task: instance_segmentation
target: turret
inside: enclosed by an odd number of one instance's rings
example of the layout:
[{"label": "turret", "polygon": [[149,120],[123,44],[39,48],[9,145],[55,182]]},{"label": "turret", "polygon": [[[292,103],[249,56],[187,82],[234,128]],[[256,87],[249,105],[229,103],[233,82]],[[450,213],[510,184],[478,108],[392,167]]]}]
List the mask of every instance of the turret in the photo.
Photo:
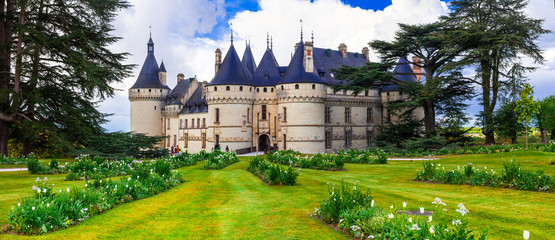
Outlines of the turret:
[{"label": "turret", "polygon": [[158,74],[160,81],[162,84],[167,86],[166,77],[167,73],[163,60],[159,68]]}]

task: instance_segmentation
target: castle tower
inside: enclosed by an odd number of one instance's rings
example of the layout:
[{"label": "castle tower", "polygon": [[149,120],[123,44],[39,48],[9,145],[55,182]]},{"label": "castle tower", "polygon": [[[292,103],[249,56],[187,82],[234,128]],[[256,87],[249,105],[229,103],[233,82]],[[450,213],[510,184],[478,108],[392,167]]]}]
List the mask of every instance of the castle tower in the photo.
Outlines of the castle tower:
[{"label": "castle tower", "polygon": [[292,58],[285,75],[277,85],[277,94],[278,108],[279,112],[282,117],[281,138],[281,149],[291,149],[305,153],[316,153],[325,151],[325,133],[324,122],[326,91],[327,86],[321,78],[314,70],[313,46],[311,42],[300,42],[297,46],[295,53]]},{"label": "castle tower", "polygon": [[252,146],[252,127],[248,124],[250,118],[252,121],[252,110],[254,95],[254,91],[250,72],[243,66],[232,43],[228,51],[214,78],[207,86],[206,99],[208,105],[207,130],[208,149],[218,145],[223,149],[227,147],[231,150],[250,149]]},{"label": "castle tower", "polygon": [[245,51],[242,58],[242,61],[241,61],[244,67],[248,70],[251,75],[252,76],[256,70],[257,67],[250,47],[250,44],[247,43],[246,46]]},{"label": "castle tower", "polygon": [[167,72],[163,60],[159,68],[158,75],[159,79],[162,84],[167,86],[167,82],[166,78],[167,76]]},{"label": "castle tower", "polygon": [[144,62],[141,70],[134,85],[129,89],[130,111],[130,131],[138,133],[143,133],[149,136],[163,136],[163,128],[162,111],[165,99],[170,89],[161,81],[160,77],[163,77],[165,82],[165,67],[160,71],[154,55],[154,44],[151,37],[147,44],[147,56]]}]

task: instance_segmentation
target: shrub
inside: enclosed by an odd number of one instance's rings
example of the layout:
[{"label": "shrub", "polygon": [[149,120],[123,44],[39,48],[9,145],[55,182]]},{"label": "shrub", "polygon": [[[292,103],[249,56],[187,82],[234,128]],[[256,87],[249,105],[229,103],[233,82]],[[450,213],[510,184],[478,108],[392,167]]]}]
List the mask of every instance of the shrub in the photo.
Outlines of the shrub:
[{"label": "shrub", "polygon": [[330,223],[339,223],[341,215],[343,211],[357,208],[362,207],[370,207],[372,203],[372,197],[370,194],[369,190],[365,191],[365,192],[358,188],[357,189],[358,185],[352,185],[342,182],[341,187],[335,189],[335,184],[328,186],[328,190],[329,194],[321,203],[318,212],[318,216],[322,218],[325,222]]},{"label": "shrub", "polygon": [[256,156],[250,160],[249,165],[247,170],[260,178],[265,182],[271,185],[295,185],[300,170],[294,168],[290,166],[286,169],[282,168],[279,164],[275,164],[270,162],[261,156]]},{"label": "shrub", "polygon": [[49,166],[51,170],[55,170],[59,168],[59,162],[54,158],[53,158],[50,163]]},{"label": "shrub", "polygon": [[205,160],[206,163],[203,169],[207,170],[208,169],[221,169],[225,167],[234,163],[239,162],[239,160],[235,152],[224,152],[217,150],[213,151],[215,152],[210,153],[207,160]]}]

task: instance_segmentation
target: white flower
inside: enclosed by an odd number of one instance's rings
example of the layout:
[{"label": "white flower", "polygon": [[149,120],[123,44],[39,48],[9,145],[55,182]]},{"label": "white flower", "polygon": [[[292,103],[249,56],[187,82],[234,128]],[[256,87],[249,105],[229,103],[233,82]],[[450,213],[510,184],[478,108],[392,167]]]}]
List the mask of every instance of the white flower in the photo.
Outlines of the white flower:
[{"label": "white flower", "polygon": [[21,206],[21,203],[19,201],[18,206]]},{"label": "white flower", "polygon": [[413,224],[411,228],[409,229],[412,230],[419,230],[422,228],[419,228],[417,224]]},{"label": "white flower", "polygon": [[412,217],[409,217],[408,221],[412,223]]},{"label": "white flower", "polygon": [[35,181],[36,182],[40,182],[41,181],[39,177],[37,177]]},{"label": "white flower", "polygon": [[369,235],[368,238],[369,239],[373,239],[376,238],[372,235]]},{"label": "white flower", "polygon": [[469,213],[469,212],[462,203],[459,203],[458,205],[459,209],[455,210],[458,212],[462,214],[462,216],[463,216],[468,213]]},{"label": "white flower", "polygon": [[442,202],[440,198],[435,198],[433,202],[432,203],[432,204],[440,206],[438,205],[442,205],[445,206],[446,204]]},{"label": "white flower", "polygon": [[432,216],[429,216],[428,221],[428,222],[432,222],[432,218],[433,220]]},{"label": "white flower", "polygon": [[441,164],[438,164],[438,166],[441,166]]},{"label": "white flower", "polygon": [[453,225],[456,226],[460,224],[462,224],[461,220],[455,219],[453,219],[452,222]]},{"label": "white flower", "polygon": [[371,203],[371,207],[374,207],[374,200],[372,200]]},{"label": "white flower", "polygon": [[34,205],[32,208],[33,212],[35,209]]},{"label": "white flower", "polygon": [[394,217],[394,215],[393,214],[389,214],[388,217],[389,219],[393,219]]},{"label": "white flower", "polygon": [[355,231],[359,231],[362,229],[358,226],[356,225],[352,225],[354,226],[351,226],[351,230],[357,232]]},{"label": "white flower", "polygon": [[43,193],[46,193],[47,191],[47,189],[45,187],[43,190]]},{"label": "white flower", "polygon": [[449,230],[448,229],[444,229],[445,232],[449,232]]},{"label": "white flower", "polygon": [[85,186],[86,187],[89,185],[86,183]]},{"label": "white flower", "polygon": [[68,191],[66,192],[70,192],[70,188],[65,189]]},{"label": "white flower", "polygon": [[391,204],[390,209],[393,209],[393,205],[392,206]]},{"label": "white flower", "polygon": [[424,214],[425,210],[424,212],[424,207],[420,207],[420,213],[423,214]]},{"label": "white flower", "polygon": [[527,240],[528,238],[529,240],[529,232],[525,230],[524,230],[523,234],[523,238]]},{"label": "white flower", "polygon": [[47,181],[49,179],[46,177],[44,177],[43,181]]},{"label": "white flower", "polygon": [[49,207],[49,203],[47,203],[47,207]]},{"label": "white flower", "polygon": [[403,202],[403,208],[406,208],[407,204],[406,202]]},{"label": "white flower", "polygon": [[354,185],[353,190],[356,190],[356,186],[355,187]]},{"label": "white flower", "polygon": [[102,183],[102,180],[100,180],[99,183]]},{"label": "white flower", "polygon": [[433,226],[429,228],[429,232],[432,234],[436,234],[435,233]]}]

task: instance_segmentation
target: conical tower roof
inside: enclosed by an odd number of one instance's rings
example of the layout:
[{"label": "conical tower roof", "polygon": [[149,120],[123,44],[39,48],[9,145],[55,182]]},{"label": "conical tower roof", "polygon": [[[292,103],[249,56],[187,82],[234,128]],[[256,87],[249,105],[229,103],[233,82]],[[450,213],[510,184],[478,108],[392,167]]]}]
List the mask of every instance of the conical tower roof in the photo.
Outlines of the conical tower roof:
[{"label": "conical tower roof", "polygon": [[306,72],[303,64],[304,50],[304,45],[302,40],[298,45],[296,50],[287,69],[287,71],[285,75],[279,84],[290,83],[319,83],[326,84],[315,72],[309,73],[311,72]]},{"label": "conical tower roof", "polygon": [[248,70],[243,66],[232,43],[231,46],[226,55],[215,77],[210,83],[210,85],[253,85],[251,79],[252,77]]},{"label": "conical tower roof", "polygon": [[147,45],[147,56],[143,64],[140,72],[135,83],[130,89],[143,88],[159,88],[170,89],[166,85],[162,84],[158,76],[159,68],[156,60],[154,54],[154,44],[151,37]]},{"label": "conical tower roof", "polygon": [[278,68],[279,66],[271,49],[267,47],[267,49],[260,62],[260,63],[253,76],[252,81],[255,86],[273,86],[277,84],[281,79],[281,77]]},{"label": "conical tower roof", "polygon": [[255,72],[257,68],[257,66],[252,53],[250,46],[250,44],[246,44],[246,46],[245,51],[243,55],[242,62],[243,66],[248,70],[251,75],[253,75]]},{"label": "conical tower roof", "polygon": [[159,72],[167,72],[164,64],[163,59],[159,69]]}]

